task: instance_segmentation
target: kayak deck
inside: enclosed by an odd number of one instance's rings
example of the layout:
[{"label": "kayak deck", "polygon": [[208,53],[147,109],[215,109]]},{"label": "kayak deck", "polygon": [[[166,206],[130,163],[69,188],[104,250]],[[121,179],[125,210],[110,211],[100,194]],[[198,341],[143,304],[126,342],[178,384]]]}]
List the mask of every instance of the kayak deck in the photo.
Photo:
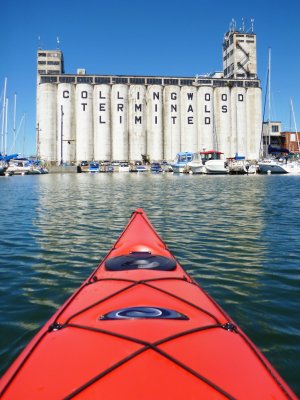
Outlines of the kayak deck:
[{"label": "kayak deck", "polygon": [[139,208],[133,215],[124,231],[111,250],[92,275],[58,311],[29,344],[3,377],[0,384],[1,399],[34,399],[95,399],[100,397],[106,399],[226,399],[296,399],[295,395],[251,341],[218,305],[182,268],[157,234],[143,211]]}]

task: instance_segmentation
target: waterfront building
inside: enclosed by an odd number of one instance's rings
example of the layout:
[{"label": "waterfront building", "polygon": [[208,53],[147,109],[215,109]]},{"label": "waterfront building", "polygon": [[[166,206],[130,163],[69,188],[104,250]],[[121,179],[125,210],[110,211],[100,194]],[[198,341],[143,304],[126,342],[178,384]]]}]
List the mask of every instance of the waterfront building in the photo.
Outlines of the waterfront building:
[{"label": "waterfront building", "polygon": [[49,163],[77,163],[84,160],[126,160],[130,161],[141,160],[144,155],[151,161],[174,160],[177,152],[184,151],[194,152],[213,149],[224,152],[225,157],[231,157],[238,153],[250,160],[259,159],[262,120],[261,113],[261,89],[256,66],[256,36],[252,28],[247,33],[243,28],[238,31],[233,23],[223,40],[223,71],[203,76],[136,76],[114,75],[90,75],[83,69],[78,69],[76,74],[65,73],[63,54],[61,50],[37,50],[37,142],[38,156]]}]

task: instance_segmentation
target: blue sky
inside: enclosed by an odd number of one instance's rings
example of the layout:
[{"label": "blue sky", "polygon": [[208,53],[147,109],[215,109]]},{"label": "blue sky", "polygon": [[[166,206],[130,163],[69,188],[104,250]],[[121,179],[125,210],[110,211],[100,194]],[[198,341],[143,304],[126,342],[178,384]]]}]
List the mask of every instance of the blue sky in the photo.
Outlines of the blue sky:
[{"label": "blue sky", "polygon": [[85,68],[89,74],[116,74],[190,76],[222,70],[222,40],[231,20],[235,19],[239,28],[244,17],[246,29],[251,27],[251,19],[254,18],[254,30],[257,35],[258,72],[262,87],[265,92],[268,61],[268,48],[271,47],[271,119],[282,121],[283,129],[293,129],[294,125],[290,123],[290,98],[293,99],[297,128],[300,123],[300,45],[300,27],[299,23],[300,5],[299,0],[289,0],[279,7],[272,1],[262,1],[254,0],[250,2],[214,0],[153,0],[149,1],[93,0],[85,1],[65,0],[46,2],[13,0],[2,2],[1,8],[0,41],[0,95],[3,91],[4,80],[7,76],[7,93],[9,101],[9,152],[13,134],[13,113],[14,93],[17,93],[17,151],[27,155],[35,154],[36,119],[36,53],[40,42],[44,49],[55,49],[57,45],[55,38],[59,37],[60,46],[64,53],[66,73],[76,73],[77,68]]}]

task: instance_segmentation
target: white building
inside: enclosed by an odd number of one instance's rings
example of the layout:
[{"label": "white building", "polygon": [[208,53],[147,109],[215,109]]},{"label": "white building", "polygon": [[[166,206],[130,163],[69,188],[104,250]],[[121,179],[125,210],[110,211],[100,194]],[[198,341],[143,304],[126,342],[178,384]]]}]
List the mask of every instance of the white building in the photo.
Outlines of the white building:
[{"label": "white building", "polygon": [[224,152],[225,157],[231,157],[238,153],[249,159],[258,159],[261,135],[261,90],[256,68],[256,35],[232,29],[225,35],[223,46],[223,72],[208,76],[184,77],[151,76],[89,75],[82,68],[76,74],[65,74],[62,50],[38,50],[37,103],[37,146],[40,159],[53,163],[77,163],[83,160],[142,160],[142,155],[146,155],[152,160],[173,160],[179,151],[198,151],[215,149]]}]

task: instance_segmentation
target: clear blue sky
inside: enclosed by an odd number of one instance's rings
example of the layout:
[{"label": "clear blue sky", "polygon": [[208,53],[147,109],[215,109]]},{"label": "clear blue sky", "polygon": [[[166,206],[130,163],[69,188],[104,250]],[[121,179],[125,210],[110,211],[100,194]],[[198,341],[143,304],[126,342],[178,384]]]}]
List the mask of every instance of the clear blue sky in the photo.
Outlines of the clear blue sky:
[{"label": "clear blue sky", "polygon": [[[222,39],[233,17],[237,22],[237,28],[241,27],[243,17],[246,28],[250,28],[253,17],[257,41],[258,73],[264,93],[266,82],[268,59],[268,47],[272,48],[271,87],[271,119],[281,120],[284,129],[294,128],[290,124],[290,98],[293,98],[296,120],[300,127],[300,26],[299,22],[300,8],[300,0],[288,0],[279,6],[271,0],[264,1],[252,0],[250,2],[214,0],[154,0],[150,1],[92,0],[87,1],[67,0],[44,2],[29,0],[3,1],[1,7],[0,42],[0,95],[3,91],[4,77],[8,77],[9,119],[9,144],[12,138],[14,93],[17,93],[17,123],[18,135],[17,151],[23,152],[27,155],[35,154],[36,119],[36,53],[39,45],[38,36],[44,49],[56,49],[56,37],[60,38],[60,46],[64,53],[66,73],[76,73],[77,68],[85,68],[89,74],[119,74],[193,76],[199,74],[222,70]],[[23,113],[26,113],[25,123],[20,124]]]}]

